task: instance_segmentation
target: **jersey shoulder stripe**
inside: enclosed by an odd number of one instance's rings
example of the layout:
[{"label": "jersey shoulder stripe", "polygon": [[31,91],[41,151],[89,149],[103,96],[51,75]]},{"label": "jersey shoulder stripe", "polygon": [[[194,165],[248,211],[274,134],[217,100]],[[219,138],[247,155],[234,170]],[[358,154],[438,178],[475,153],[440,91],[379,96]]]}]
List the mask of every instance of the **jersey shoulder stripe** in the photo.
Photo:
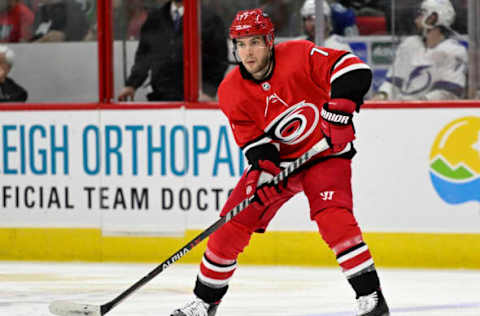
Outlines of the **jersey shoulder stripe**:
[{"label": "jersey shoulder stripe", "polygon": [[362,69],[366,69],[370,70],[370,67],[365,63],[357,56],[351,53],[346,53],[339,58],[335,63],[332,68],[331,72],[330,83],[331,83],[338,78],[347,73],[356,70]]}]

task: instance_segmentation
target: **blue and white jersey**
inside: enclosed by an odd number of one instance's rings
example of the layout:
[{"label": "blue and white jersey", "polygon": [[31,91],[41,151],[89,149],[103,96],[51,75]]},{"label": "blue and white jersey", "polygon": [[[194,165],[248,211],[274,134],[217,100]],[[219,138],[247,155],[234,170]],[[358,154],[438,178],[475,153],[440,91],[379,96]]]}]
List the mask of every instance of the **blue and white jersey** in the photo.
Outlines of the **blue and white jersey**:
[{"label": "blue and white jersey", "polygon": [[345,40],[344,37],[335,34],[331,34],[328,38],[325,39],[324,46],[326,47],[335,49],[340,50],[352,51],[351,47],[349,45]]},{"label": "blue and white jersey", "polygon": [[[331,34],[326,38],[324,40],[323,47],[331,48],[339,50],[352,51],[352,49],[346,41],[344,37],[335,34]],[[298,37],[294,38],[294,40],[311,40],[305,35],[303,35]]]},{"label": "blue and white jersey", "polygon": [[433,48],[426,47],[421,36],[409,36],[399,45],[394,62],[387,74],[385,82],[380,86],[379,91],[387,94],[389,100],[451,100],[460,99],[465,96],[467,65],[468,57],[466,48],[456,40],[451,38],[446,39]]}]

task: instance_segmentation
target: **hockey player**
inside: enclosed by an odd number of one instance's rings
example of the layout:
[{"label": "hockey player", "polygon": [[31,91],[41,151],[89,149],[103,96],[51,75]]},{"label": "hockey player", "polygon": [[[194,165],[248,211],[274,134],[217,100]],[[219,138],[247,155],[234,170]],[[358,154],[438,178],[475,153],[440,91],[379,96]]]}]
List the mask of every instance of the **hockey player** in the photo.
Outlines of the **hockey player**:
[{"label": "hockey player", "polygon": [[[343,37],[332,33],[333,28],[331,18],[331,10],[328,4],[327,0],[324,0],[323,3],[324,27],[324,42],[322,46],[335,49],[351,51],[350,47],[345,41]],[[315,0],[305,0],[305,1],[300,11],[303,21],[304,31],[306,35],[305,39],[315,42]]]},{"label": "hockey player", "polygon": [[[222,216],[244,199],[254,195],[255,201],[210,236],[200,267],[194,290],[195,298],[184,306],[174,311],[172,316],[213,316],[228,288],[228,284],[237,266],[237,257],[248,244],[253,233],[263,233],[281,206],[294,195],[303,191],[309,200],[311,218],[318,226],[320,234],[335,254],[346,278],[356,294],[357,310],[355,315],[370,316],[388,316],[389,312],[371,255],[353,214],[351,183],[351,159],[355,152],[352,143],[355,137],[352,122],[353,113],[362,105],[364,96],[370,86],[372,74],[370,68],[357,57],[349,52],[319,47],[307,40],[289,41],[274,46],[274,27],[269,17],[260,9],[238,11],[229,31],[234,45],[234,53],[239,63],[224,79],[219,88],[219,105],[228,119],[236,141],[243,150],[250,165],[237,184],[222,210]],[[303,154],[325,137],[331,146],[327,151],[312,157],[314,161],[277,186],[269,186],[264,183],[280,172],[283,165]]]},{"label": "hockey player", "polygon": [[420,34],[408,37],[399,45],[394,62],[387,74],[386,79],[374,96],[373,100],[453,100],[460,99],[465,96],[467,65],[467,50],[454,37],[454,33],[450,28],[455,18],[455,11],[449,0],[424,0],[421,4],[415,23]]}]

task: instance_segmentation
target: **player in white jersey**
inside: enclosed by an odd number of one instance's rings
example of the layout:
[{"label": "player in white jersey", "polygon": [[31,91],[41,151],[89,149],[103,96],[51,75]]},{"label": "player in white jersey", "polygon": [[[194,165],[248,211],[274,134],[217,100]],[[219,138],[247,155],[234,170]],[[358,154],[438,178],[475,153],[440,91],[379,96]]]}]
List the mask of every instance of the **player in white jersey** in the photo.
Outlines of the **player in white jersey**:
[{"label": "player in white jersey", "polygon": [[465,95],[466,86],[467,52],[465,47],[454,38],[456,33],[450,28],[455,18],[455,11],[449,0],[424,0],[421,4],[415,23],[421,34],[408,37],[399,45],[394,62],[387,74],[386,79],[373,97],[374,100],[451,100],[462,99]]},{"label": "player in white jersey", "polygon": [[[325,18],[324,29],[324,42],[322,46],[335,49],[342,50],[351,51],[350,46],[345,41],[343,37],[332,33],[333,29],[331,19],[331,9],[326,0],[323,0],[323,13]],[[301,39],[306,39],[315,42],[315,0],[306,0],[303,5],[300,12],[303,19],[305,36],[302,36]]]}]

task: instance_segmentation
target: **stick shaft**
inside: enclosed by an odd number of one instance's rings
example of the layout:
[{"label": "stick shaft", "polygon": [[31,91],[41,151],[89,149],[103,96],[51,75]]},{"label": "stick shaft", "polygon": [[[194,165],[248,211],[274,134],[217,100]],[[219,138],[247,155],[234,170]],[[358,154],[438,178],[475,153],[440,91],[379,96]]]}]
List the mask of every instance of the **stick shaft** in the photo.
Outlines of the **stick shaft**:
[{"label": "stick shaft", "polygon": [[[213,233],[252,203],[252,198],[247,198],[232,209],[224,216],[219,219],[214,223],[194,238],[163,262],[141,279],[139,280],[111,301],[100,306],[102,316],[107,313],[131,294],[147,283],[171,265],[181,258],[202,241]],[[311,157],[324,151],[329,148],[326,138],[322,140],[314,146],[308,151],[298,158],[269,182],[277,184],[285,179],[300,167],[310,160]]]},{"label": "stick shaft", "polygon": [[141,279],[139,280],[111,301],[101,306],[101,314],[104,315],[105,314],[134,292],[147,283],[171,265],[180,259],[198,244],[210,235],[215,231],[226,223],[226,217],[222,217],[202,232],[163,262],[160,264]]}]

